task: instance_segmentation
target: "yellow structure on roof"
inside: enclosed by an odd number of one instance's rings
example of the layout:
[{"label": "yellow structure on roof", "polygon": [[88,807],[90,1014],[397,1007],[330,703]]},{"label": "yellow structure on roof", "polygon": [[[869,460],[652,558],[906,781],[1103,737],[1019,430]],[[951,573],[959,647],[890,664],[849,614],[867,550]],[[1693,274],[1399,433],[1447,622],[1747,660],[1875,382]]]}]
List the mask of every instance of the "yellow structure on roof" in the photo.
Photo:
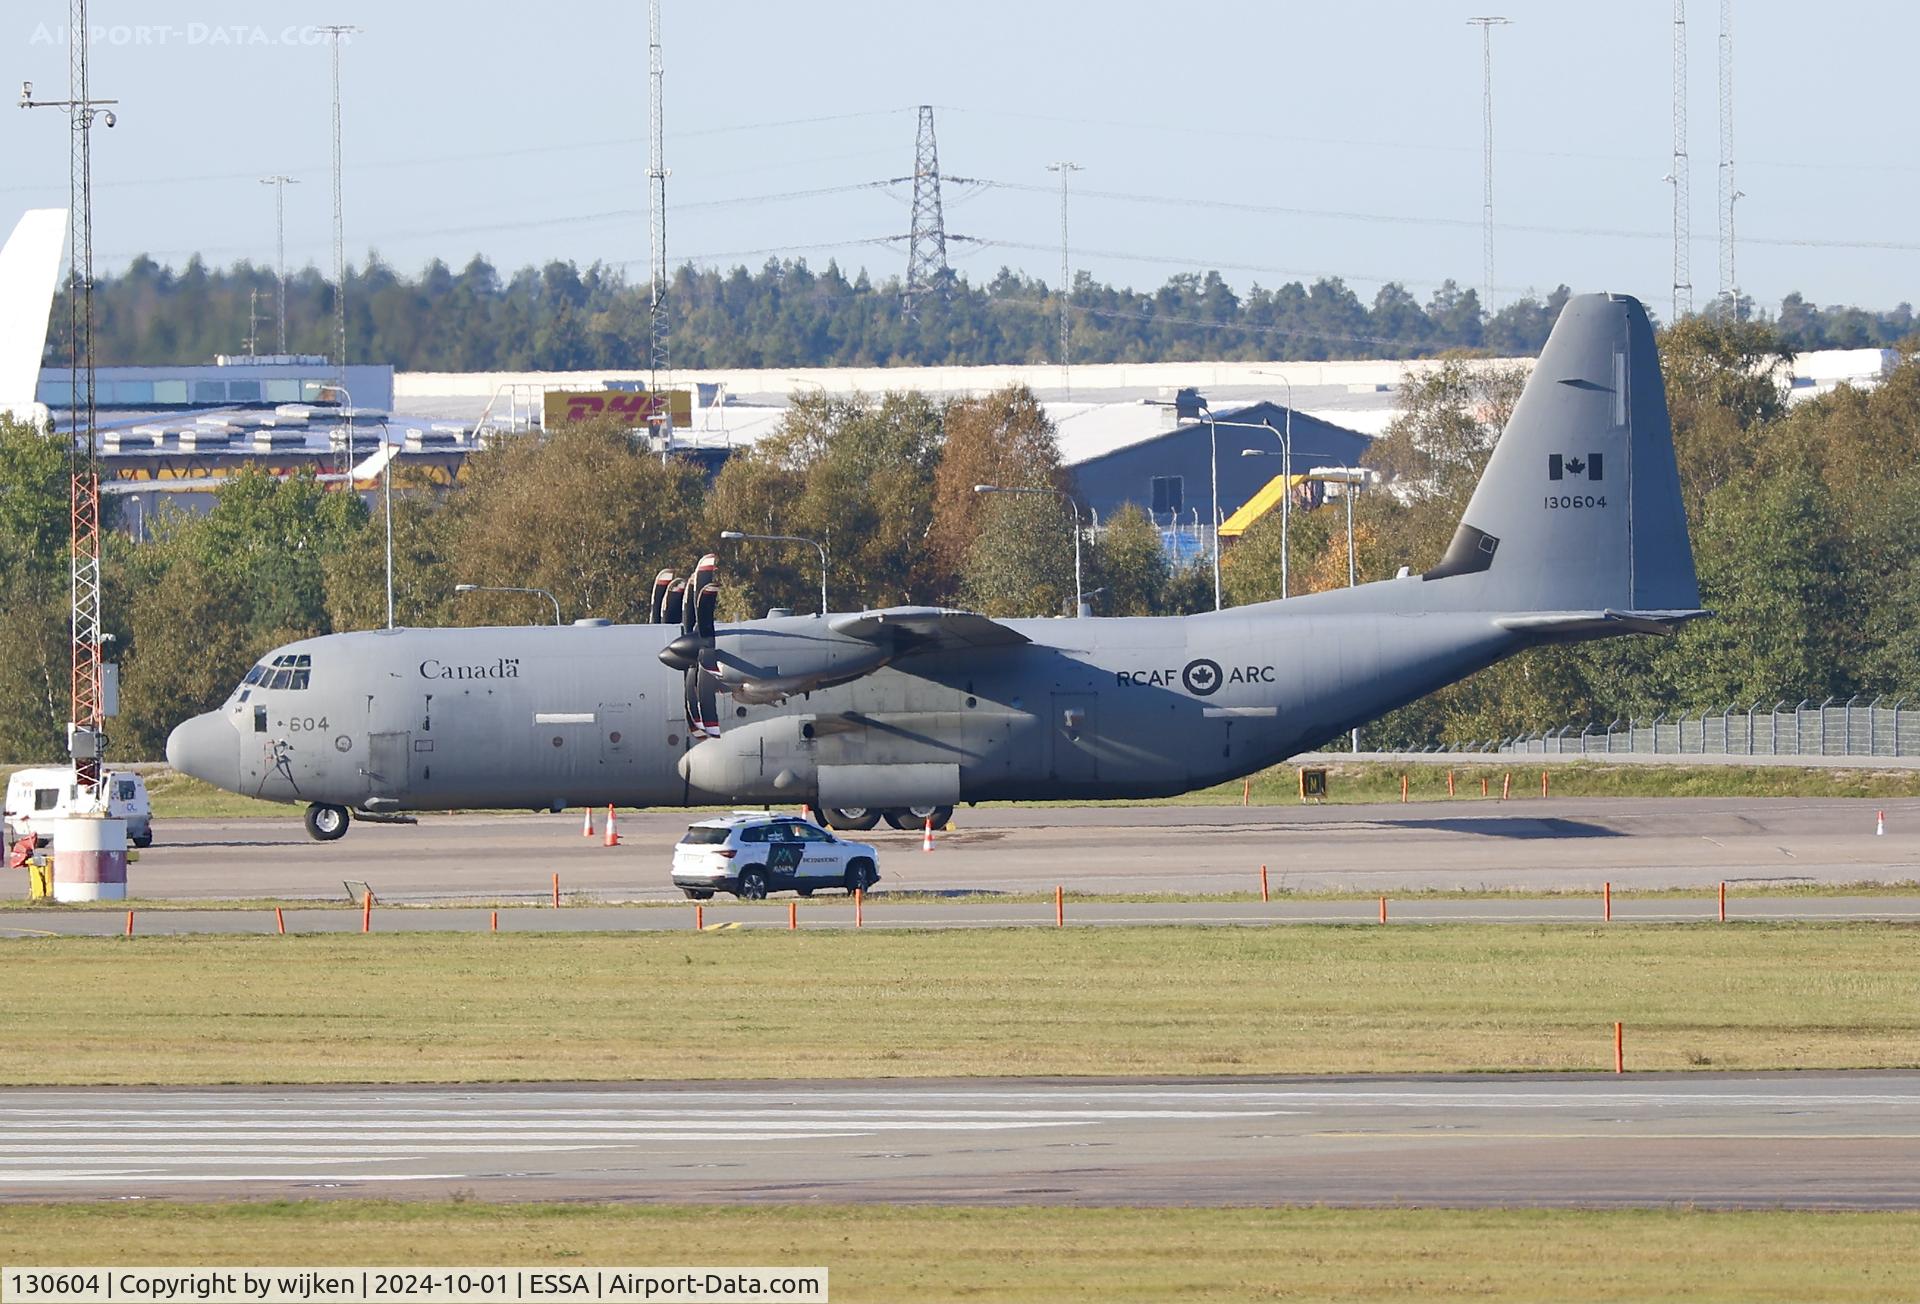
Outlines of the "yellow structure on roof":
[{"label": "yellow structure on roof", "polygon": [[1278,506],[1290,488],[1296,487],[1310,478],[1306,474],[1282,475],[1275,477],[1222,524],[1218,532],[1222,538],[1237,538],[1269,511]]}]

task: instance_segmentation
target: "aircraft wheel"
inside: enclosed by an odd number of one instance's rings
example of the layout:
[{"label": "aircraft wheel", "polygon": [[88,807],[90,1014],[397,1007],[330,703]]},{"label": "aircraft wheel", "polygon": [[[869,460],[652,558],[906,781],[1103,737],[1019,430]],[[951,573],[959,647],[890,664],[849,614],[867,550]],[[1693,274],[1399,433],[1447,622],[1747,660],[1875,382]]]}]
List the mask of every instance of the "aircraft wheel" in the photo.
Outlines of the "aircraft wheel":
[{"label": "aircraft wheel", "polygon": [[155,836],[150,832],[144,835],[133,837],[130,840],[136,848],[143,849],[151,847]]},{"label": "aircraft wheel", "polygon": [[753,865],[747,867],[741,871],[734,894],[741,899],[758,900],[766,898],[768,894],[768,884],[764,866]]},{"label": "aircraft wheel", "polygon": [[950,806],[914,806],[898,810],[888,811],[885,817],[891,827],[904,831],[922,831],[927,820],[931,819],[936,829],[944,829],[952,815],[954,809]]},{"label": "aircraft wheel", "polygon": [[318,841],[334,841],[344,836],[352,820],[347,808],[336,805],[316,803],[309,806],[304,817],[305,826],[311,838]]},{"label": "aircraft wheel", "polygon": [[814,888],[810,886],[804,886],[795,888],[797,896],[803,898],[807,898],[813,896]]},{"label": "aircraft wheel", "polygon": [[822,812],[829,826],[837,831],[869,831],[877,825],[881,817],[881,812],[873,808],[856,807],[852,808],[826,808]]},{"label": "aircraft wheel", "polygon": [[869,890],[879,877],[872,861],[863,857],[854,860],[847,867],[845,878],[846,891],[851,894],[857,890],[862,891]]},{"label": "aircraft wheel", "polygon": [[884,811],[884,819],[890,827],[897,830],[906,831],[919,828],[919,824],[913,821],[909,812],[903,809]]}]

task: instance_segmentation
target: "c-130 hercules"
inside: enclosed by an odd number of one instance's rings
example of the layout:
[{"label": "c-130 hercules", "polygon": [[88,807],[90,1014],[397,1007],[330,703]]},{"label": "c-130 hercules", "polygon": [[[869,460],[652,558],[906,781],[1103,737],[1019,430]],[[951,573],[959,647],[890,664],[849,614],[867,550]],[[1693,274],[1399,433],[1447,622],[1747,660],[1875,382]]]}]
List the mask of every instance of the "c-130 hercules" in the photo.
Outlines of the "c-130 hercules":
[{"label": "c-130 hercules", "polygon": [[386,630],[327,635],[275,648],[221,707],[177,726],[166,747],[173,767],[233,792],[308,805],[308,831],[325,840],[345,833],[350,814],[460,808],[561,808],[571,805],[688,806],[762,801],[816,805],[841,827],[870,827],[877,814],[981,800],[1144,798],[1171,795],[1253,773],[1531,646],[1632,634],[1669,634],[1701,611],[1652,330],[1641,304],[1624,296],[1589,294],[1568,301],[1442,559],[1422,574],[1187,617],[995,620],[970,612],[911,607],[715,624],[711,557],[684,583],[658,577],[653,624]]}]

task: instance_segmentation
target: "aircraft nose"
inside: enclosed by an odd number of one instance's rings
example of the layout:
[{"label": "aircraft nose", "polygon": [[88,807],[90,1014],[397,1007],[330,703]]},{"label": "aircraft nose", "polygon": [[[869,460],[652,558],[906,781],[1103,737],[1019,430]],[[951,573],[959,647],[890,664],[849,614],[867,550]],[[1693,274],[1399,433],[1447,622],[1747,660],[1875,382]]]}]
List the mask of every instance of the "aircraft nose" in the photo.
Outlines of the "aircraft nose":
[{"label": "aircraft nose", "polygon": [[173,769],[229,791],[237,791],[239,787],[239,736],[227,719],[219,713],[206,713],[191,718],[178,726],[170,733],[166,747],[166,759]]}]

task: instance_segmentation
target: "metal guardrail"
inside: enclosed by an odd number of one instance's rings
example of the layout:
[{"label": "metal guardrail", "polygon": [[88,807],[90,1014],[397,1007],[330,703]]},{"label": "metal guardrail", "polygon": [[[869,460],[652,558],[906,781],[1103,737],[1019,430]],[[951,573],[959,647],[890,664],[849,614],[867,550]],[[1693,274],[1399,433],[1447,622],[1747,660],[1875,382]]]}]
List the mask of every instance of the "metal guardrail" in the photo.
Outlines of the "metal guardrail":
[{"label": "metal guardrail", "polygon": [[1842,703],[1836,697],[1817,703],[1807,698],[1794,705],[1782,699],[1763,711],[1761,702],[1691,715],[1615,720],[1600,729],[1592,724],[1444,745],[1430,750],[1440,754],[1456,752],[1599,755],[1622,753],[1778,756],[1920,756],[1920,709],[1906,706],[1907,697],[1864,699],[1859,694]]}]

